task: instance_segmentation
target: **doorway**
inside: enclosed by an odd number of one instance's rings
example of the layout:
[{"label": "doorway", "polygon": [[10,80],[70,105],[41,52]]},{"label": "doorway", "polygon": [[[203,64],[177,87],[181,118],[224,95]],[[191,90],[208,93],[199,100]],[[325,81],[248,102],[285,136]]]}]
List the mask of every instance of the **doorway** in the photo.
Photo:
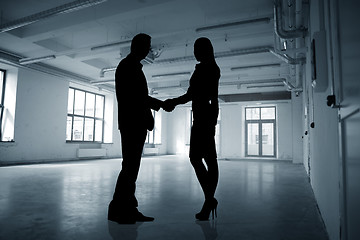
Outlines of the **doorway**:
[{"label": "doorway", "polygon": [[245,107],[245,155],[247,157],[276,157],[276,107],[274,106],[272,107]]}]

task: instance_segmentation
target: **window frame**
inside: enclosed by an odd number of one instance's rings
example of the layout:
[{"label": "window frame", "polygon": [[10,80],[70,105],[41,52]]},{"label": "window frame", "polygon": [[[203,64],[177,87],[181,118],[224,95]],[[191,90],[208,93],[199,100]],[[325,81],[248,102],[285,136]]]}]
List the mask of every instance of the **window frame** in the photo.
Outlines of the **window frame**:
[{"label": "window frame", "polygon": [[[276,125],[277,121],[276,112],[276,106],[266,106],[262,107],[245,107],[245,157],[251,157],[272,158],[276,158],[277,156],[277,144]],[[263,139],[262,138],[262,124],[265,123],[272,123],[273,125],[273,135],[274,140],[273,155],[263,155],[262,146]],[[257,155],[249,155],[248,152],[248,124],[252,124],[253,123],[257,123],[258,125],[259,130],[258,130],[259,154]],[[274,110],[274,119],[262,119],[261,116],[261,110],[265,108],[273,108]],[[248,121],[246,111],[248,109],[257,109],[255,108],[259,108],[259,119],[249,119]]]},{"label": "window frame", "polygon": [[3,116],[4,110],[4,101],[5,97],[6,79],[6,70],[0,69],[0,72],[2,72],[2,88],[0,102],[0,142],[2,142],[2,134],[3,136],[2,129]]},{"label": "window frame", "polygon": [[[105,95],[78,88],[74,87],[69,87],[69,90],[72,89],[74,90],[73,94],[72,107],[72,113],[68,113],[69,109],[67,109],[67,118],[70,117],[72,118],[71,129],[71,139],[69,140],[66,139],[66,143],[103,143],[104,141],[104,134],[105,102]],[[76,97],[75,93],[76,89],[78,91],[84,92],[85,95],[84,100],[84,110],[83,115],[75,114],[75,105]],[[74,120],[75,116],[83,119],[82,134],[82,140],[73,140]],[[94,116],[92,117],[86,116],[86,97],[87,93],[90,94],[94,94]],[[85,125],[86,119],[92,119],[94,124],[93,125],[93,139],[92,141],[86,140],[84,140],[85,129]],[[102,117],[96,117],[96,96],[100,96],[103,97],[102,112]],[[95,137],[96,123],[97,120],[101,120],[102,124],[101,128],[102,130],[101,141],[95,141]],[[69,96],[68,94],[68,98],[69,100]],[[66,127],[66,131],[68,130]]]},{"label": "window frame", "polygon": [[155,145],[155,130],[156,132],[155,125],[155,117],[156,111],[151,109],[153,120],[154,118],[154,129],[151,131],[147,131],[147,135],[145,140],[145,144],[150,145]]}]

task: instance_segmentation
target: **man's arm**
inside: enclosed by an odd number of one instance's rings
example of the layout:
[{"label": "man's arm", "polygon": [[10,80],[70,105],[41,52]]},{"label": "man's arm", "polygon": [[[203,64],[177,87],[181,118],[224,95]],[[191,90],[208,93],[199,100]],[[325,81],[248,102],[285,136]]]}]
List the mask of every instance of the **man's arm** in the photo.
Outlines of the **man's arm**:
[{"label": "man's arm", "polygon": [[148,105],[149,107],[154,110],[158,111],[163,105],[163,101],[152,97],[150,96],[149,95],[147,99]]}]

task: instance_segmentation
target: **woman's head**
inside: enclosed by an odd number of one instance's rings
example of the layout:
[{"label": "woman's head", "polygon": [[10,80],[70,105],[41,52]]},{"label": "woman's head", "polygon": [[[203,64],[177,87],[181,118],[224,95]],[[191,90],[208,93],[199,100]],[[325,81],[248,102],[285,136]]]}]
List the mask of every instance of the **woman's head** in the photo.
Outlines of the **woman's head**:
[{"label": "woman's head", "polygon": [[214,52],[213,47],[210,40],[208,38],[202,37],[196,40],[194,44],[194,55],[197,60],[197,61],[202,62],[213,61],[214,59]]}]

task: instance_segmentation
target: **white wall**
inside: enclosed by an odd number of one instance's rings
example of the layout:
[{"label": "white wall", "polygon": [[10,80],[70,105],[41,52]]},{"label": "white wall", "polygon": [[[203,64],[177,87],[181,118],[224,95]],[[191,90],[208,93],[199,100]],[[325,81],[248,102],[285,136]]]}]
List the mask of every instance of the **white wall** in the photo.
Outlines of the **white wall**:
[{"label": "white wall", "polygon": [[[66,124],[68,93],[69,82],[64,79],[41,73],[34,71],[23,69],[19,69],[18,74],[16,101],[15,134],[14,143],[0,143],[0,164],[23,162],[35,162],[77,159],[76,153],[78,148],[89,147],[101,147],[107,149],[107,157],[117,156],[121,156],[119,134],[117,130],[117,122],[110,124],[113,131],[113,144],[96,144],[92,146],[88,144],[84,145],[75,143],[66,143]],[[113,104],[113,108],[104,110],[116,113],[116,104]],[[113,99],[113,93],[106,96]]]},{"label": "white wall", "polygon": [[167,145],[168,143],[167,153],[169,154],[188,155],[188,139],[190,130],[187,123],[188,121],[189,123],[188,114],[190,107],[178,106],[173,112],[163,114],[167,116],[168,121],[167,132]]},{"label": "white wall", "polygon": [[244,141],[242,136],[244,129],[242,122],[243,117],[242,116],[242,109],[240,105],[236,104],[229,104],[227,105],[222,105],[221,108],[220,139],[221,143],[220,144],[221,153],[218,153],[219,157],[224,158],[240,158],[244,157]]},{"label": "white wall", "polygon": [[[239,103],[221,104],[220,141],[220,150],[218,153],[218,158],[236,159],[245,157],[244,130],[245,132],[243,110],[245,106],[277,106],[277,139],[278,143],[277,156],[276,160],[290,160],[296,163],[302,163],[302,139],[301,110],[302,102],[300,97],[293,100],[263,103],[262,105],[257,105],[253,102]],[[167,143],[169,144],[168,151],[169,154],[188,154],[188,134],[190,130],[187,124],[189,120],[188,114],[190,106],[177,108],[171,113],[168,113],[168,126]],[[293,109],[292,105],[296,106]]]},{"label": "white wall", "polygon": [[303,95],[301,92],[299,96],[296,96],[296,94],[292,93],[292,138],[293,136],[292,145],[293,153],[292,157],[293,163],[303,163],[303,137],[305,132],[304,129],[303,124],[304,120],[303,101]]},{"label": "white wall", "polygon": [[[309,121],[304,124],[315,123],[315,128],[308,127],[309,133],[306,137],[310,144],[309,154],[304,155],[305,166],[307,166],[307,156],[309,156],[310,162],[308,171],[310,175],[311,184],[323,219],[325,223],[330,239],[335,240],[339,239],[340,220],[339,213],[339,168],[340,164],[339,160],[338,129],[337,110],[330,108],[326,105],[326,98],[330,93],[330,88],[328,82],[330,78],[326,77],[318,79],[317,85],[322,86],[319,88],[312,89],[311,84],[312,78],[310,61],[307,61],[306,72],[305,95],[305,105],[309,97],[309,102],[308,106],[309,112]],[[322,29],[320,25],[320,19],[324,17],[320,10],[319,1],[310,1],[310,29],[309,38],[307,38],[307,45],[310,46],[314,33]],[[329,53],[323,62],[317,62],[319,71],[323,66],[325,70],[330,59]],[[316,52],[326,57],[327,52]],[[320,44],[329,47],[325,41],[320,42]],[[310,50],[307,54],[307,59],[311,59]],[[324,90],[319,91],[322,87]]]},{"label": "white wall", "polygon": [[[296,154],[294,157],[293,146],[294,142],[293,137],[293,128],[301,128],[301,126],[294,125],[293,118],[294,120],[292,106],[292,101],[281,101],[277,102],[265,102],[261,105],[257,105],[251,102],[225,105],[221,105],[221,149],[221,157],[228,158],[245,158],[245,141],[244,137],[245,135],[244,131],[245,131],[243,111],[244,107],[250,106],[254,107],[259,106],[276,106],[277,112],[277,124],[276,128],[277,142],[277,160],[292,160],[290,161],[301,159],[302,153],[302,148],[297,148]],[[297,140],[302,138],[296,134]]]}]

